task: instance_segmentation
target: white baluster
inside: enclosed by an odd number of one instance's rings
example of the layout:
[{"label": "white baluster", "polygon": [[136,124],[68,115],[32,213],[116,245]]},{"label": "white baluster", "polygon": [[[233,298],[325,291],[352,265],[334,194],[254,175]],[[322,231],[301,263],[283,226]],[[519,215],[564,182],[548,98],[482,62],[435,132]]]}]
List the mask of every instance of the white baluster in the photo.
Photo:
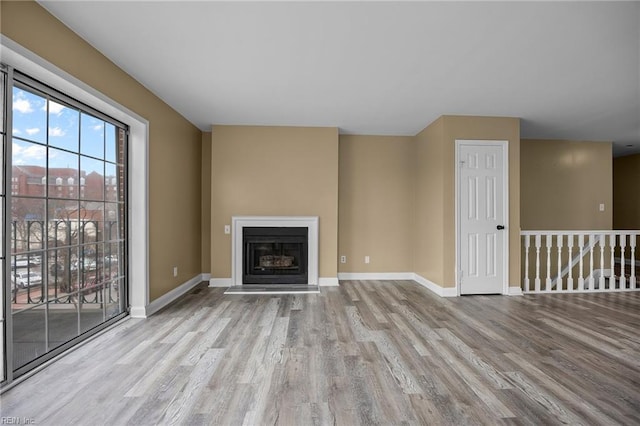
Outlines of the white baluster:
[{"label": "white baluster", "polygon": [[615,289],[616,285],[615,266],[615,259],[614,255],[616,244],[616,237],[615,233],[610,233],[610,256],[611,274],[609,282],[609,290]]},{"label": "white baluster", "polygon": [[536,292],[540,292],[540,256],[541,240],[541,236],[542,235],[538,234],[535,236],[536,254],[536,275],[534,280],[535,290]]},{"label": "white baluster", "polygon": [[579,261],[578,284],[578,290],[584,290],[584,275],[583,271],[584,245],[584,235],[580,233],[578,237],[579,253]]},{"label": "white baluster", "polygon": [[[604,234],[600,234],[602,235],[599,235],[599,239],[598,243],[600,250],[600,267],[603,271],[604,267],[604,254],[606,242],[606,238]],[[601,292],[605,287],[605,278],[604,273],[601,273],[599,277],[599,282],[598,287]]]},{"label": "white baluster", "polygon": [[557,267],[558,273],[556,283],[556,291],[563,291],[562,268],[562,256],[561,258],[563,243],[563,234],[557,234],[557,241],[558,263]]},{"label": "white baluster", "polygon": [[630,251],[631,259],[630,261],[631,263],[630,288],[638,288],[636,274],[635,252],[636,244],[636,239],[639,237],[635,235],[630,235]]},{"label": "white baluster", "polygon": [[621,290],[626,289],[626,276],[625,263],[626,241],[627,235],[623,233],[620,237],[620,242],[621,264],[621,268],[619,284],[619,289]]},{"label": "white baluster", "polygon": [[545,283],[545,291],[551,291],[551,281],[552,283],[551,274],[551,261],[552,239],[552,235],[546,235],[546,246],[547,258],[547,262],[546,266],[547,272]]},{"label": "white baluster", "polygon": [[525,235],[524,237],[525,255],[525,269],[524,280],[525,292],[529,292],[530,290],[529,269],[529,259],[530,239],[530,235]]},{"label": "white baluster", "polygon": [[572,268],[573,270],[572,264],[573,260],[572,257],[572,253],[574,242],[574,235],[570,234],[567,239],[568,247],[568,267],[569,267],[567,283],[567,288],[570,292],[574,290],[574,286]]},{"label": "white baluster", "polygon": [[589,236],[589,281],[588,286],[589,284],[589,290],[594,290],[594,284],[595,280],[594,275],[594,256],[593,252],[594,252],[595,237],[592,233]]}]

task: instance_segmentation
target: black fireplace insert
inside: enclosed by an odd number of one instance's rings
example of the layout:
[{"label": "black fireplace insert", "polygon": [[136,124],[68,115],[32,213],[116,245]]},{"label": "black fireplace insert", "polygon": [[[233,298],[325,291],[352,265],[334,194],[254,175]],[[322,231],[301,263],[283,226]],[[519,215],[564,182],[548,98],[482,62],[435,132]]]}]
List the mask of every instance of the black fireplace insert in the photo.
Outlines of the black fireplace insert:
[{"label": "black fireplace insert", "polygon": [[243,227],[243,284],[308,284],[308,227]]}]

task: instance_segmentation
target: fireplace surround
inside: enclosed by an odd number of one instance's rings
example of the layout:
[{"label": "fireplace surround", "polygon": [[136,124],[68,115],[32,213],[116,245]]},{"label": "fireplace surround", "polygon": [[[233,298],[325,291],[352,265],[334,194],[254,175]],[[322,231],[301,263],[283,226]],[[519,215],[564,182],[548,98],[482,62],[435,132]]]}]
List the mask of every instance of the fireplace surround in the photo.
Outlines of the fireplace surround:
[{"label": "fireplace surround", "polygon": [[290,284],[318,286],[318,216],[233,216],[232,221],[232,286],[237,286],[258,284],[263,285]]}]

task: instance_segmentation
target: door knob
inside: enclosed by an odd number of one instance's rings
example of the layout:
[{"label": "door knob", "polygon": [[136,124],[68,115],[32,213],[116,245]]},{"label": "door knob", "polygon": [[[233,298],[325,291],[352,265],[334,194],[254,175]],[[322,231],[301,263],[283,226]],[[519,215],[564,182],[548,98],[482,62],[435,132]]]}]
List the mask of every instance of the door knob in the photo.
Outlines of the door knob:
[{"label": "door knob", "polygon": [[497,228],[498,230],[502,230],[506,228],[502,225],[498,225]]}]

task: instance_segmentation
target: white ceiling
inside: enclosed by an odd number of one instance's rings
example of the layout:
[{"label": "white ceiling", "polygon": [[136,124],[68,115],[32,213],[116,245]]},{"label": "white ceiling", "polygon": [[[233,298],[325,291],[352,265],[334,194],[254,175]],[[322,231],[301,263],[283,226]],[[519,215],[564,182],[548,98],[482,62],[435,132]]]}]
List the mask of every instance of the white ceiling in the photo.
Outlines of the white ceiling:
[{"label": "white ceiling", "polygon": [[335,126],[347,134],[414,135],[442,114],[504,116],[521,117],[522,138],[613,140],[616,155],[640,152],[640,2],[491,2],[283,2],[153,2],[39,1],[46,9],[202,130],[209,130],[212,124]]}]

